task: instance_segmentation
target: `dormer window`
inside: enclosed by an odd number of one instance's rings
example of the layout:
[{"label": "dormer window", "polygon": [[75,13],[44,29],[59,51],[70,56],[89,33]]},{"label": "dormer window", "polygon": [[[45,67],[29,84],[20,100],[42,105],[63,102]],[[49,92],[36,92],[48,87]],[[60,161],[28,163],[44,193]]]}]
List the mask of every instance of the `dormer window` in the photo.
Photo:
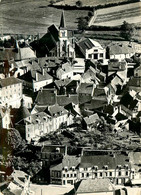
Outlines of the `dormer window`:
[{"label": "dormer window", "polygon": [[108,170],[108,166],[106,164],[104,167],[105,170]]},{"label": "dormer window", "polygon": [[42,118],[44,119],[42,120],[47,121],[47,118],[45,117]]},{"label": "dormer window", "polygon": [[93,170],[97,171],[98,170],[98,166],[93,166]]},{"label": "dormer window", "polygon": [[118,165],[117,168],[120,169],[121,169],[121,165]]},{"label": "dormer window", "polygon": [[68,166],[64,167],[65,172],[69,171],[68,170],[68,167],[66,167]]},{"label": "dormer window", "polygon": [[73,165],[72,170],[73,171],[75,171],[75,167]]},{"label": "dormer window", "polygon": [[126,165],[124,166],[127,170],[129,168],[128,164],[125,164]]},{"label": "dormer window", "polygon": [[39,119],[36,119],[36,122],[39,123]]}]

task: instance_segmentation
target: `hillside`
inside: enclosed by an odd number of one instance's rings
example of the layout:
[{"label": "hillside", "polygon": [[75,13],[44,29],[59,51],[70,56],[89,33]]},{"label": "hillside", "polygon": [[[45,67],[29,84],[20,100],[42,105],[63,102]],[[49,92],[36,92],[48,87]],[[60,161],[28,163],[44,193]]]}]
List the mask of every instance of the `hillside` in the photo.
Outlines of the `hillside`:
[{"label": "hillside", "polygon": [[96,14],[96,20],[94,20],[92,25],[109,26],[117,26],[122,24],[124,22],[122,21],[127,21],[129,23],[141,23],[141,2],[137,2],[139,3],[133,3],[125,5],[116,6],[108,8],[101,9],[97,10],[95,14]]},{"label": "hillside", "polygon": [[[19,0],[12,0],[12,3],[9,3],[9,0],[6,0],[1,3],[0,10],[0,35],[3,31],[3,33],[20,34],[31,34],[46,33],[47,29],[47,27],[54,23],[54,24],[59,25],[62,10],[51,7],[48,7],[49,1],[50,0],[39,0],[41,1],[33,0],[28,1],[26,0],[25,1]],[[67,10],[66,12],[65,10],[65,15],[66,19],[67,27],[73,29],[77,28],[77,18],[84,16],[84,17],[87,15],[88,11],[80,10],[78,13],[78,10]]]},{"label": "hillside", "polygon": [[[95,6],[93,7],[101,5],[113,4],[114,2],[114,4],[117,3],[117,4],[119,3],[128,2],[132,2],[129,0],[81,0],[83,6]],[[77,0],[65,0],[55,3],[55,5],[68,5],[72,6],[76,5]]]}]

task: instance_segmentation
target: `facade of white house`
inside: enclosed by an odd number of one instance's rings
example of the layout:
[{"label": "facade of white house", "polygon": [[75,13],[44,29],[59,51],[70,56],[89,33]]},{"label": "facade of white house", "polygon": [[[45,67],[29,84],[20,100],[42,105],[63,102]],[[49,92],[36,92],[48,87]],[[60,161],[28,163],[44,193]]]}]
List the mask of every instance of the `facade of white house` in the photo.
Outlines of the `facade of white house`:
[{"label": "facade of white house", "polygon": [[61,123],[62,124],[66,124],[67,126],[72,124],[73,122],[73,115],[70,114],[66,111],[62,111],[62,112],[54,114],[53,116],[49,116],[51,115],[44,113],[46,112],[42,112],[34,114],[31,115],[24,120],[25,122],[25,127],[26,139],[29,143],[30,142],[32,138],[33,140],[51,132],[53,132],[60,128]]},{"label": "facade of white house", "polygon": [[46,72],[40,73],[36,72],[35,80],[33,80],[33,86],[34,92],[38,91],[43,87],[53,82],[53,78]]},{"label": "facade of white house", "polygon": [[68,63],[63,64],[62,67],[58,68],[57,73],[56,71],[57,78],[59,78],[61,80],[68,78],[72,78],[73,76],[73,69],[71,65],[69,64],[71,63],[66,62]]},{"label": "facade of white house", "polygon": [[85,59],[101,60],[103,60],[107,57],[105,57],[106,55],[106,51],[98,42],[93,40],[89,38],[81,40],[77,43],[77,44],[80,50],[85,57]]},{"label": "facade of white house", "polygon": [[21,101],[22,97],[22,83],[19,79],[12,77],[7,77],[9,78],[1,79],[0,82],[0,101],[2,105],[6,105],[6,103],[9,107],[10,105],[14,108],[19,108],[20,106]]}]

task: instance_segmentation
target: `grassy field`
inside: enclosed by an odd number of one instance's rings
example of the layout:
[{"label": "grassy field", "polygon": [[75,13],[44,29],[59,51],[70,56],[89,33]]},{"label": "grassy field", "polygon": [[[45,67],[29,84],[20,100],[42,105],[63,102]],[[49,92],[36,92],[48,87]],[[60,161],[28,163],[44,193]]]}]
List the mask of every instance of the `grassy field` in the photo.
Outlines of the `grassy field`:
[{"label": "grassy field", "polygon": [[135,3],[124,5],[116,6],[114,7],[101,9],[97,10],[97,17],[95,21],[94,21],[92,25],[109,26],[117,26],[122,24],[124,20],[128,22],[128,23],[132,23],[136,24],[137,23],[141,23],[141,2],[137,2],[139,3]]},{"label": "grassy field", "polygon": [[[52,24],[55,23],[53,24],[59,25],[62,10],[51,7],[48,7],[48,4],[49,0],[39,0],[41,1],[35,0],[23,0],[25,1],[19,0],[11,0],[13,1],[7,0],[3,0],[1,4],[0,5],[0,35],[3,31],[3,33],[9,33],[16,34],[14,33],[25,34],[33,34],[44,33],[47,31],[47,27]],[[69,10],[65,12],[67,27],[69,28],[76,29],[77,27],[77,18],[87,15],[88,11],[80,10],[81,11],[76,10],[70,11]],[[3,24],[3,29],[2,27]]]}]

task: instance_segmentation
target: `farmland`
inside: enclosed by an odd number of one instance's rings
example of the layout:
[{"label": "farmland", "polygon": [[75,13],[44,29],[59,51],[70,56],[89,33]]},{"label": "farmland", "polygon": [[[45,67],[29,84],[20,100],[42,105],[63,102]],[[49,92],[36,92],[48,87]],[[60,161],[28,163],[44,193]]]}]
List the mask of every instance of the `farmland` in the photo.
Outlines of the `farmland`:
[{"label": "farmland", "polygon": [[117,26],[122,24],[124,22],[122,21],[127,21],[128,23],[132,23],[136,24],[137,23],[141,23],[141,2],[137,2],[139,3],[134,3],[130,4],[117,6],[109,8],[100,9],[96,11],[96,15],[97,15],[96,19],[93,23],[92,25],[107,26]]},{"label": "farmland", "polygon": [[[119,3],[127,2],[130,0],[81,0],[83,6],[96,6],[103,5]],[[75,3],[79,0],[63,0],[54,4],[57,5],[68,5],[73,6],[77,4]]]},{"label": "farmland", "polygon": [[[51,7],[48,7],[49,1],[50,0],[39,0],[41,1],[35,0],[26,1],[18,0],[12,0],[12,2],[9,1],[11,0],[3,0],[1,4],[0,5],[0,35],[3,31],[3,33],[20,34],[33,34],[44,33],[47,31],[47,27],[53,23],[59,26],[60,18],[62,10]],[[72,11],[68,10],[65,12],[67,27],[71,29],[76,29],[77,27],[77,18],[87,15],[88,11],[80,10],[79,13],[77,9]]]}]

